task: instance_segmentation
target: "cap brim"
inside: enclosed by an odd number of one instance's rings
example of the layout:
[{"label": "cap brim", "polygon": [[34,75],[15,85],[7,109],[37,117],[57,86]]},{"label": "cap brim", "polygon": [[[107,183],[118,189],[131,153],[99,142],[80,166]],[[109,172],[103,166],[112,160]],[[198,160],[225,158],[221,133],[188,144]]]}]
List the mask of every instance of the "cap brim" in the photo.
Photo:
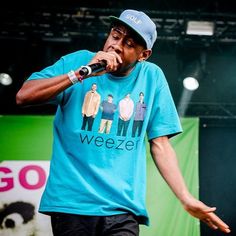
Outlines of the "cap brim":
[{"label": "cap brim", "polygon": [[125,26],[137,35],[137,36],[143,41],[147,48],[147,44],[146,42],[142,36],[141,34],[128,24],[125,22],[121,20],[117,17],[113,16],[109,16],[109,18],[112,24],[113,23],[118,23]]}]

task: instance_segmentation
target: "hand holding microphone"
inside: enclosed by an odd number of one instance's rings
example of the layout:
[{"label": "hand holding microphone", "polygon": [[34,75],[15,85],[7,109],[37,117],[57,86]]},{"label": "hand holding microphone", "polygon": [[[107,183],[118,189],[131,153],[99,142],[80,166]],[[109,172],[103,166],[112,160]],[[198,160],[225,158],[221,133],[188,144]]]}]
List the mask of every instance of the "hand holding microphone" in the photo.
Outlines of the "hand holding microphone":
[{"label": "hand holding microphone", "polygon": [[79,75],[83,77],[86,77],[92,74],[97,73],[104,71],[104,73],[111,71],[116,71],[119,66],[122,62],[122,60],[120,56],[114,51],[109,52],[99,51],[91,61],[88,65],[80,67],[78,71]]},{"label": "hand holding microphone", "polygon": [[91,64],[86,66],[82,66],[79,70],[79,74],[84,77],[85,76],[87,76],[93,73],[102,71],[106,69],[107,62],[104,60],[103,60],[100,62]]},{"label": "hand holding microphone", "polygon": [[84,66],[81,66],[76,72],[72,70],[67,74],[73,85],[74,84],[78,82],[81,82],[91,74],[97,72],[104,71],[106,67],[107,64],[105,60],[101,60],[103,61],[99,62]]}]

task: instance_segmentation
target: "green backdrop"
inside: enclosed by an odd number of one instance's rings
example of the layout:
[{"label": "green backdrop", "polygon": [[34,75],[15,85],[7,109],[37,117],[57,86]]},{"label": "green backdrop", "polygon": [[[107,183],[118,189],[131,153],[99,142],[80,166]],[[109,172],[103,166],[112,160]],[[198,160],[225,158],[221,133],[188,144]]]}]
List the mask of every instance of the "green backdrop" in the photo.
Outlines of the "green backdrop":
[{"label": "green backdrop", "polygon": [[[158,172],[153,162],[148,150],[147,153],[147,205],[150,217],[150,227],[142,226],[140,236],[200,236],[200,230],[199,221],[186,213],[179,202],[164,181]],[[0,116],[0,160],[49,160],[51,155],[52,137],[52,130],[53,116]],[[199,185],[198,174],[198,138],[199,122],[198,118],[184,118],[181,120],[184,132],[181,134],[171,139],[173,146],[176,151],[180,166],[188,187],[191,193],[198,198]],[[147,142],[148,149],[149,147]]]}]

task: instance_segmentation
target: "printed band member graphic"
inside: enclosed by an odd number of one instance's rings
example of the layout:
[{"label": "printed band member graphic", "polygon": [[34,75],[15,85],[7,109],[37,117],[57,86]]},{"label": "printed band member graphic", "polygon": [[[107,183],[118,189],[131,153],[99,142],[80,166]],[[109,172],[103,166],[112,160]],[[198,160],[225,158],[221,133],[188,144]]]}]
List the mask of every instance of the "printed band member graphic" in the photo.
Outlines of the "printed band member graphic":
[{"label": "printed band member graphic", "polygon": [[87,130],[91,132],[95,116],[97,115],[101,98],[101,97],[97,92],[97,85],[94,83],[93,83],[90,91],[87,92],[84,99],[82,109],[83,123],[81,129],[84,130],[85,130],[87,124]]},{"label": "printed band member graphic", "polygon": [[119,118],[118,123],[117,136],[126,136],[130,120],[131,116],[132,116],[134,107],[134,103],[132,99],[130,98],[130,94],[128,93],[119,103]]},{"label": "printed band member graphic", "polygon": [[104,133],[104,130],[107,135],[108,133],[109,135],[110,131],[114,117],[114,112],[115,114],[116,108],[117,107],[113,102],[113,97],[110,93],[107,98],[107,100],[102,101],[101,106],[100,104],[100,108],[102,111],[102,115],[100,124],[99,133]]},{"label": "printed band member graphic", "polygon": [[144,93],[142,92],[140,92],[139,96],[139,100],[136,104],[134,115],[134,120],[132,130],[132,137],[135,137],[137,130],[138,132],[138,136],[142,135],[141,134],[143,123],[145,117],[146,111],[146,104],[144,102]]}]

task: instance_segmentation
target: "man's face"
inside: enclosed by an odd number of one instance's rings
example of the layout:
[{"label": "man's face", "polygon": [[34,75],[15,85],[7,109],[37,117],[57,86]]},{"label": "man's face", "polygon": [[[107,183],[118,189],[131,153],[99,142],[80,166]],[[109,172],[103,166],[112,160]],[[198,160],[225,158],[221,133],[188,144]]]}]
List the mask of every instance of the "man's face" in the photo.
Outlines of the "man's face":
[{"label": "man's face", "polygon": [[97,87],[96,83],[95,85],[94,83],[91,88],[92,91],[96,91]]},{"label": "man's face", "polygon": [[124,97],[127,99],[131,98],[130,97],[130,94],[128,94]]},{"label": "man's face", "polygon": [[137,61],[142,55],[143,51],[145,51],[145,48],[140,43],[139,44],[137,38],[124,26],[120,25],[118,26],[114,26],[111,30],[103,49],[106,52],[115,51],[121,58],[123,62],[120,66],[117,71],[112,74],[122,75],[125,75],[129,73],[129,72],[133,67]]},{"label": "man's face", "polygon": [[141,102],[142,100],[143,102],[144,97],[145,96],[141,93],[139,96]]},{"label": "man's face", "polygon": [[107,96],[109,97],[107,99],[109,103],[112,103],[113,99],[111,96]]}]

